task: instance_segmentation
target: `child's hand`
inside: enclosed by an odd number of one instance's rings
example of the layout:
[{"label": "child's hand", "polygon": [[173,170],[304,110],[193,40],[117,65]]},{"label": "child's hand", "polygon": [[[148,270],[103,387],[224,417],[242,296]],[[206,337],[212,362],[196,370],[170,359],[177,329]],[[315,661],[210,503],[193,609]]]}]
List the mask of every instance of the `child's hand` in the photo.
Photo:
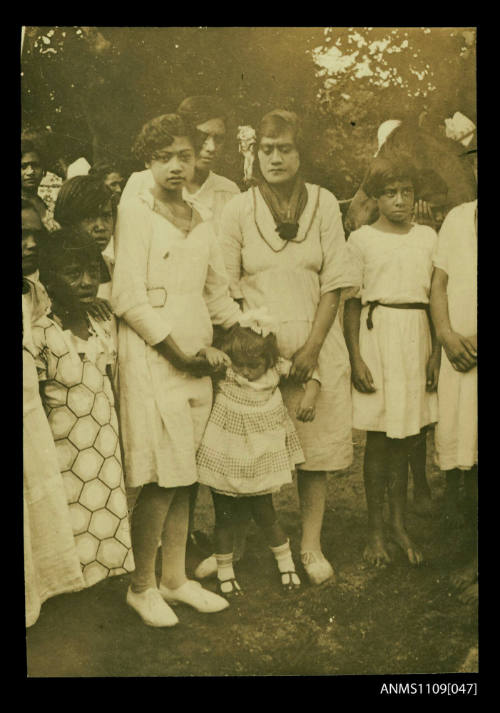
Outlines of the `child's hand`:
[{"label": "child's hand", "polygon": [[433,351],[431,355],[428,360],[426,367],[426,392],[433,392],[437,390],[438,380],[440,368],[441,356],[440,351]]},{"label": "child's hand", "polygon": [[113,314],[110,303],[106,300],[96,297],[93,303],[88,307],[87,312],[94,318],[98,321],[105,321],[111,319]]},{"label": "child's hand", "polygon": [[228,355],[221,351],[213,347],[207,347],[200,350],[197,355],[204,357],[215,371],[219,371],[226,368],[231,365],[231,361]]},{"label": "child's hand", "polygon": [[447,356],[453,367],[460,372],[466,372],[477,365],[477,349],[475,344],[475,340],[467,338],[456,332],[452,332],[443,339],[443,346]]},{"label": "child's hand", "polygon": [[371,373],[365,362],[361,359],[360,359],[353,362],[351,366],[352,373],[351,375],[352,383],[357,390],[363,393],[372,393],[376,391]]}]

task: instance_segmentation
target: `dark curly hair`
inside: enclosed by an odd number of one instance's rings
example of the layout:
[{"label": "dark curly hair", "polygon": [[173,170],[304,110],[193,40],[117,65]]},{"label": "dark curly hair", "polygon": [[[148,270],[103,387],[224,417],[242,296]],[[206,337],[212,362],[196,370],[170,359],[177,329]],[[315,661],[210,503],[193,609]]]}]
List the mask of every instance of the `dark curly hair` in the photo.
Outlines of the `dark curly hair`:
[{"label": "dark curly hair", "polygon": [[271,333],[265,338],[255,332],[251,328],[241,327],[238,322],[228,331],[220,335],[217,341],[217,347],[226,353],[231,359],[238,363],[243,363],[261,358],[265,359],[267,370],[275,365],[279,357],[279,351],[275,334]]},{"label": "dark curly hair", "polygon": [[225,121],[228,113],[227,107],[221,98],[216,96],[202,95],[185,98],[177,108],[177,112],[186,123],[188,125],[193,128],[213,118],[220,118]]},{"label": "dark curly hair", "polygon": [[151,160],[155,151],[171,145],[176,137],[188,137],[194,148],[193,129],[177,114],[166,114],[157,117],[146,123],[142,128],[133,146],[132,150],[138,160],[147,163]]},{"label": "dark curly hair", "polygon": [[368,196],[374,198],[379,198],[387,185],[396,181],[410,180],[416,193],[418,189],[418,177],[416,168],[410,160],[403,159],[399,160],[391,160],[381,157],[375,157],[370,166],[367,174],[363,183],[363,189]]},{"label": "dark curly hair", "polygon": [[45,235],[39,243],[39,261],[40,279],[43,284],[48,283],[57,275],[60,269],[70,262],[75,260],[84,266],[93,261],[98,261],[103,264],[100,249],[92,239],[76,233],[69,229],[62,229]]},{"label": "dark curly hair", "polygon": [[42,168],[45,172],[47,168],[47,158],[46,151],[43,140],[38,135],[33,133],[23,132],[21,139],[21,158],[24,154],[33,152],[38,155]]},{"label": "dark curly hair", "polygon": [[112,192],[102,181],[101,177],[96,175],[86,175],[82,176],[76,176],[68,180],[62,185],[57,197],[54,212],[54,219],[63,227],[72,226],[84,219],[97,217],[102,211],[108,202],[112,201]]}]

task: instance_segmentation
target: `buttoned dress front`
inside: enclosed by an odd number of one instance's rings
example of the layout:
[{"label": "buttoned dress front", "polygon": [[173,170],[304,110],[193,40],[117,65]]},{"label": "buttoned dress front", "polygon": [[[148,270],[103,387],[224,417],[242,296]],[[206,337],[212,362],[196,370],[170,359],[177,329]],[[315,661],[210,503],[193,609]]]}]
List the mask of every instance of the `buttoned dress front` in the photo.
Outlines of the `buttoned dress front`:
[{"label": "buttoned dress front", "polygon": [[[233,297],[243,300],[243,310],[266,306],[277,323],[276,335],[281,356],[289,360],[304,344],[309,336],[321,296],[335,290],[355,285],[354,274],[346,248],[340,210],[336,198],[327,190],[311,184],[306,184],[309,199],[300,219],[298,234],[294,240],[287,242],[279,237],[273,217],[259,190],[253,188],[231,200],[223,211],[220,237]],[[350,367],[346,345],[339,322],[336,318],[325,339],[319,355],[318,366],[321,388],[316,404],[315,421],[305,423],[298,421],[295,414],[303,392],[301,386],[290,382],[283,384],[281,389],[284,401],[297,432],[306,459],[299,469],[307,471],[333,471],[349,467],[353,456],[351,418]]]},{"label": "buttoned dress front", "polygon": [[212,343],[212,322],[228,328],[238,320],[240,309],[230,297],[223,259],[210,223],[200,223],[187,235],[155,210],[154,198],[148,190],[119,205],[116,237],[116,254],[112,291],[112,303],[115,314],[119,317],[118,350],[118,375],[120,398],[120,413],[128,487],[137,487],[153,481],[166,488],[190,485],[197,481],[196,453],[208,419],[212,402],[212,385],[209,377],[197,378],[175,368],[154,346],[170,335],[185,353],[192,356]]}]

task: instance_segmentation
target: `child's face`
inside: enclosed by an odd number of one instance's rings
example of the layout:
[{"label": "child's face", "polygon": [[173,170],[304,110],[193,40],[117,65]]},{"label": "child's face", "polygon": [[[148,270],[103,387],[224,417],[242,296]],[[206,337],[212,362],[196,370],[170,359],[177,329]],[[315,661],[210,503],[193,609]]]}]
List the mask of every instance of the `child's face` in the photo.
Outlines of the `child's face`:
[{"label": "child's face", "polygon": [[259,357],[251,360],[247,360],[244,364],[236,360],[232,359],[232,366],[235,372],[245,377],[249,381],[254,381],[259,379],[267,370],[266,358],[262,357]]},{"label": "child's face", "polygon": [[153,175],[156,184],[160,187],[167,191],[176,192],[180,191],[187,182],[191,180],[194,174],[195,162],[195,155],[193,146],[189,137],[174,137],[174,141],[170,145],[156,151],[151,160],[147,165]]},{"label": "child's face", "polygon": [[80,221],[74,226],[76,231],[94,240],[101,252],[106,248],[111,238],[113,231],[113,216],[111,200],[103,206],[99,215],[86,218]]},{"label": "child's face", "polygon": [[105,178],[104,183],[112,192],[118,196],[120,196],[122,192],[124,180],[122,175],[118,172],[110,172]]},{"label": "child's face", "polygon": [[399,224],[405,223],[409,221],[413,212],[414,198],[414,188],[411,180],[393,181],[386,185],[382,194],[376,199],[380,214],[384,216],[391,222]]},{"label": "child's face", "polygon": [[22,225],[22,272],[23,276],[32,275],[38,268],[38,241],[39,237],[43,232],[43,227],[39,216],[34,208],[27,208],[21,211]]},{"label": "child's face", "polygon": [[51,290],[55,298],[70,311],[77,311],[86,310],[88,305],[94,301],[100,284],[101,268],[101,263],[98,257],[82,260],[75,257],[67,260],[58,268],[57,273],[51,284]]}]

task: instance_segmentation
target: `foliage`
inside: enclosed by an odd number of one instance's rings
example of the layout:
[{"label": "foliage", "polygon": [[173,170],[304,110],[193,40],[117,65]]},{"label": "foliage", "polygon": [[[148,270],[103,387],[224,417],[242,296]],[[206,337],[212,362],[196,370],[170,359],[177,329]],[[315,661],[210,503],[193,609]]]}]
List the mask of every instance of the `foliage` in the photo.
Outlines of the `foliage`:
[{"label": "foliage", "polygon": [[[25,125],[44,130],[50,127],[50,153],[72,160],[82,154],[91,162],[103,158],[121,159],[127,171],[137,167],[129,153],[133,138],[143,123],[157,114],[173,111],[183,98],[192,94],[216,94],[226,99],[231,108],[229,134],[234,137],[239,123],[256,126],[263,113],[278,106],[297,110],[305,119],[310,144],[311,162],[307,166],[308,177],[331,187],[340,198],[350,197],[362,178],[368,158],[374,153],[376,128],[384,119],[418,115],[424,108],[432,115],[449,116],[459,109],[475,121],[475,74],[474,31],[466,28],[425,28],[171,27],[26,27],[24,40],[22,70],[22,117]],[[242,182],[242,161],[234,141],[229,141],[223,172]]]}]

